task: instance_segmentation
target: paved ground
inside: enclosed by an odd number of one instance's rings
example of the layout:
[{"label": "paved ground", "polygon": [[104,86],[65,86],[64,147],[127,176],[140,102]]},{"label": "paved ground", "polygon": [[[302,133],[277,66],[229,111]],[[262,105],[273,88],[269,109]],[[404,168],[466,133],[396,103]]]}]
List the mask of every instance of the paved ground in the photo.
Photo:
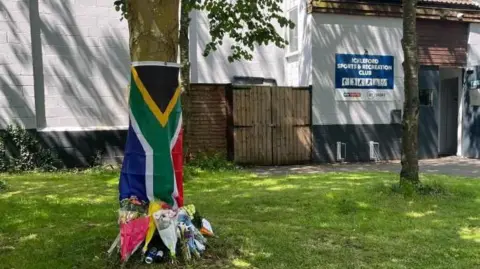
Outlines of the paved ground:
[{"label": "paved ground", "polygon": [[[399,161],[393,161],[395,162],[383,163],[371,163],[349,164],[317,165],[288,166],[272,167],[260,167],[252,169],[253,172],[262,175],[275,175],[298,174],[305,174],[327,172],[369,171],[376,171],[399,172],[401,167]],[[448,157],[439,159],[421,160],[420,163],[420,169],[422,173],[430,173],[452,175],[471,177],[476,177],[480,178],[480,160],[455,157]]]}]

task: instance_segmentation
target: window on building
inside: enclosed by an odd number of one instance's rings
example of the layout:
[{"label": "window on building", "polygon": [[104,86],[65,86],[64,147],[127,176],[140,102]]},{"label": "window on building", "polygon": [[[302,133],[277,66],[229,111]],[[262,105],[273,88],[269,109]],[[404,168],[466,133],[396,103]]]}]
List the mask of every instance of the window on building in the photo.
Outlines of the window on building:
[{"label": "window on building", "polygon": [[288,27],[287,40],[289,43],[288,52],[291,53],[297,52],[299,48],[298,27],[298,7],[294,7],[288,12],[288,16],[291,21],[296,25],[293,29],[289,28]]},{"label": "window on building", "polygon": [[432,106],[433,104],[433,90],[429,89],[419,89],[419,101],[421,106]]}]

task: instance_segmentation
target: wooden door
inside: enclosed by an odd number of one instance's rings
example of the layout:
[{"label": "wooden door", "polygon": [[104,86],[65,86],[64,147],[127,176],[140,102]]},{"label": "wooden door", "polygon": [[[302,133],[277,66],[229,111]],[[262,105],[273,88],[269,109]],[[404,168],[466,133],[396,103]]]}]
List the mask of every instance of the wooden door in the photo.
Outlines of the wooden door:
[{"label": "wooden door", "polygon": [[236,163],[262,165],[282,165],[304,163],[311,161],[312,144],[310,122],[310,112],[311,108],[310,99],[310,91],[306,88],[257,86],[251,87],[233,88],[231,95],[232,100],[231,104],[233,116],[233,159]]},{"label": "wooden door", "polygon": [[311,152],[312,148],[311,139],[310,116],[310,94],[308,90],[304,89],[294,89],[286,87],[278,87],[272,90],[272,99],[276,101],[272,103],[272,123],[273,165],[279,165],[294,164],[307,162],[311,160]]},{"label": "wooden door", "polygon": [[234,161],[240,163],[249,163],[263,165],[268,165],[272,164],[271,133],[271,91],[270,87],[255,87],[251,88],[238,88],[233,90],[233,105],[234,143]]}]

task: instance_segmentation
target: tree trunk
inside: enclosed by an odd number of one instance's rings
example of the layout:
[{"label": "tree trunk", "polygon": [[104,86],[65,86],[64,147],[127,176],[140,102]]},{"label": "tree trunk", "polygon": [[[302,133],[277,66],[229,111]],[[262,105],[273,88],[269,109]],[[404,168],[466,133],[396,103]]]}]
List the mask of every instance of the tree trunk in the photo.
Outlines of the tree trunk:
[{"label": "tree trunk", "polygon": [[127,1],[128,20],[130,36],[130,55],[132,61],[154,61],[177,62],[178,40],[178,33],[179,23],[178,19],[179,0],[143,0],[141,1]]},{"label": "tree trunk", "polygon": [[404,60],[403,67],[405,75],[404,79],[405,95],[404,108],[402,124],[403,133],[402,134],[402,153],[401,160],[402,168],[400,174],[400,181],[401,185],[411,185],[416,186],[420,183],[419,178],[419,174],[418,155],[417,151],[418,147],[418,128],[419,106],[418,75],[418,60],[416,25],[416,10],[417,0],[403,0],[403,34],[402,45],[404,53]]},{"label": "tree trunk", "polygon": [[180,35],[179,39],[180,47],[180,61],[182,65],[181,74],[183,94],[182,95],[183,114],[184,142],[184,158],[188,161],[190,157],[190,153],[189,151],[190,147],[189,143],[191,139],[190,138],[190,110],[191,106],[190,101],[190,70],[189,47],[189,23],[190,25],[189,11],[186,6],[182,0],[181,10],[180,27]]},{"label": "tree trunk", "polygon": [[125,154],[119,186],[121,200],[133,197],[146,202],[163,202],[174,208],[181,207],[183,203],[183,183],[182,124],[181,93],[179,82],[180,68],[177,62],[178,52],[179,6],[180,0],[131,0],[126,2],[130,36],[130,54],[132,63],[129,102],[130,123],[125,150]]}]

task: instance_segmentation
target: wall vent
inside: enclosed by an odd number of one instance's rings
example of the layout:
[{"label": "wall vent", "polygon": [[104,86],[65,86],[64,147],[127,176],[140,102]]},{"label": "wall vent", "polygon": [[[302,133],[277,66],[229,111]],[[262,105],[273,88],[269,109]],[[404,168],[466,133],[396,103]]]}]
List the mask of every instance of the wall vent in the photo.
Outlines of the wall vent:
[{"label": "wall vent", "polygon": [[346,143],[343,143],[339,141],[337,141],[336,144],[336,160],[340,162],[341,162],[345,161],[346,155]]},{"label": "wall vent", "polygon": [[234,76],[232,82],[232,84],[237,86],[242,85],[256,85],[273,86],[277,86],[277,82],[275,79],[271,78],[256,77],[244,76]]},{"label": "wall vent", "polygon": [[376,162],[380,161],[380,152],[379,143],[374,141],[369,141],[369,156],[371,161],[375,161]]}]

